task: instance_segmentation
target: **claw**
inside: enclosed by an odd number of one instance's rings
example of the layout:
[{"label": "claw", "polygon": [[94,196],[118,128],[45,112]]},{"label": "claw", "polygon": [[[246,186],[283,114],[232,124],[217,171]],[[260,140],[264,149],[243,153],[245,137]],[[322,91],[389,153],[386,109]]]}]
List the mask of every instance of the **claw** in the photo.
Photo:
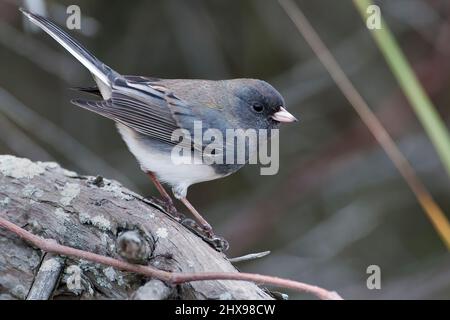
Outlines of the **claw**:
[{"label": "claw", "polygon": [[212,228],[207,229],[203,226],[201,226],[194,220],[189,218],[185,218],[180,221],[183,226],[184,226],[201,238],[210,245],[216,250],[222,252],[229,250],[229,245],[228,241],[224,238],[219,236],[214,235]]},{"label": "claw", "polygon": [[197,224],[194,220],[189,218],[184,218],[186,219],[181,220],[181,224],[186,227],[190,229],[192,229],[196,228]]},{"label": "claw", "polygon": [[168,214],[178,221],[182,221],[184,219],[184,215],[177,210],[173,203],[174,202],[163,200],[165,199],[160,199],[155,197],[151,197],[151,200],[157,204]]},{"label": "claw", "polygon": [[213,235],[212,239],[211,241],[216,250],[220,252],[224,252],[228,250],[229,248],[229,244],[227,240],[225,238],[218,236]]}]

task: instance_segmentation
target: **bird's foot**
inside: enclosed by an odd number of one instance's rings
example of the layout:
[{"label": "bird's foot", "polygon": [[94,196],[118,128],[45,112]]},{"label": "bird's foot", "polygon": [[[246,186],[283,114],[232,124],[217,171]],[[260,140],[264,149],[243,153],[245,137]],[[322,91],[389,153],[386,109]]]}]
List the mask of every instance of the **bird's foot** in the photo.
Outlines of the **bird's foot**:
[{"label": "bird's foot", "polygon": [[201,238],[219,252],[223,252],[229,250],[229,244],[227,240],[222,237],[215,235],[210,225],[209,224],[201,225],[192,219],[188,218],[177,210],[172,201],[170,201],[150,196],[149,199],[158,206],[162,209],[176,221],[180,223]]},{"label": "bird's foot", "polygon": [[229,243],[225,238],[215,235],[212,229],[209,225],[207,226],[201,226],[195,221],[188,218],[184,218],[180,223],[186,227],[210,245],[216,250],[220,252],[226,252],[229,248]]},{"label": "bird's foot", "polygon": [[185,217],[183,214],[178,211],[171,200],[167,200],[154,197],[150,197],[151,201],[155,203],[159,206],[168,214],[178,222],[182,222]]}]

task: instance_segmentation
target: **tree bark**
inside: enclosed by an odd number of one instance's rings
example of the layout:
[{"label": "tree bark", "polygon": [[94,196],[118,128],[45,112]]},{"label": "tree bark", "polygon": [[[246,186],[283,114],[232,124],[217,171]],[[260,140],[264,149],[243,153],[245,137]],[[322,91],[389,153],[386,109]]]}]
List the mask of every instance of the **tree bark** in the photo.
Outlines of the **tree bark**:
[{"label": "tree bark", "polygon": [[[164,213],[159,206],[123,187],[117,182],[99,177],[82,176],[62,168],[56,163],[35,162],[11,156],[0,156],[0,216],[42,237],[54,240],[61,244],[115,258],[153,266],[166,271],[195,272],[213,271],[238,272],[223,253],[219,253],[197,236]],[[0,228],[0,299],[175,299],[272,299],[271,295],[253,283],[240,281],[199,281],[176,286],[171,286],[157,280],[77,259],[47,255],[40,250],[31,246],[6,230]]]}]

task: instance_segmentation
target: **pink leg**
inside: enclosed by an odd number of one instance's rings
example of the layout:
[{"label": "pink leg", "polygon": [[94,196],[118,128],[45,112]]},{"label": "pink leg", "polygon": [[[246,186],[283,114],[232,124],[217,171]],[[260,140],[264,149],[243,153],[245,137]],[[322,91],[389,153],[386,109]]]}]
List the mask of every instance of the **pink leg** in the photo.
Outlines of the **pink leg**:
[{"label": "pink leg", "polygon": [[161,195],[166,203],[167,207],[166,209],[168,210],[170,214],[177,216],[178,214],[172,199],[168,192],[167,192],[163,186],[159,181],[156,176],[153,172],[147,172],[147,174],[150,178]]},{"label": "pink leg", "polygon": [[[175,216],[179,215],[174,205],[171,197],[159,181],[156,176],[153,172],[147,172],[147,174],[150,178],[164,199],[167,204],[169,213],[174,214]],[[186,207],[200,224],[203,229],[209,234],[212,235],[212,227],[201,215],[192,205],[186,198],[181,198],[180,200]]]},{"label": "pink leg", "polygon": [[180,198],[180,200],[188,209],[200,224],[206,232],[207,232],[212,234],[212,228],[211,226],[201,215],[192,205],[187,199],[188,198]]}]

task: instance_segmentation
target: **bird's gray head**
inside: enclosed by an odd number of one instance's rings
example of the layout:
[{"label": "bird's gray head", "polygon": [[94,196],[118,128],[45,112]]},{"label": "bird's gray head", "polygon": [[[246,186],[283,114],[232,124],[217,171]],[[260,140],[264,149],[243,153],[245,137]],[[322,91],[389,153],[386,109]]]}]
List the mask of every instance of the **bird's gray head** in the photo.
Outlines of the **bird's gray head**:
[{"label": "bird's gray head", "polygon": [[265,81],[253,79],[234,79],[228,80],[226,85],[231,92],[234,100],[232,104],[234,113],[238,114],[242,127],[246,128],[269,129],[278,127],[280,122],[292,122],[298,120],[286,110],[284,99],[277,90]]}]

